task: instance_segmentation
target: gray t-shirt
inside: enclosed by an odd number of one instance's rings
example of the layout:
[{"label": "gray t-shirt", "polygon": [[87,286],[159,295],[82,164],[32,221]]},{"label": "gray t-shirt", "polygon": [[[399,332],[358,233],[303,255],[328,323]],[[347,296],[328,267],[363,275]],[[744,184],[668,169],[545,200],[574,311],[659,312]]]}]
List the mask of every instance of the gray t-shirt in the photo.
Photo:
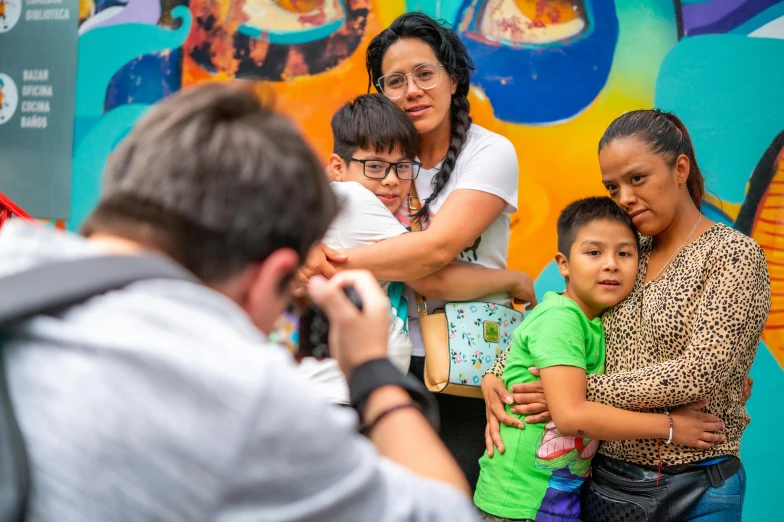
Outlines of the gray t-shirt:
[{"label": "gray t-shirt", "polygon": [[[33,486],[29,522],[126,521],[394,521],[475,520],[471,500],[450,486],[419,477],[378,455],[373,445],[356,433],[356,416],[350,410],[327,404],[309,392],[287,351],[267,343],[240,308],[224,296],[205,287],[183,281],[149,280],[94,298],[57,316],[39,316],[21,325],[3,351],[14,406],[30,455]],[[58,260],[99,254],[92,244],[79,237],[12,220],[0,230],[0,277]]]}]

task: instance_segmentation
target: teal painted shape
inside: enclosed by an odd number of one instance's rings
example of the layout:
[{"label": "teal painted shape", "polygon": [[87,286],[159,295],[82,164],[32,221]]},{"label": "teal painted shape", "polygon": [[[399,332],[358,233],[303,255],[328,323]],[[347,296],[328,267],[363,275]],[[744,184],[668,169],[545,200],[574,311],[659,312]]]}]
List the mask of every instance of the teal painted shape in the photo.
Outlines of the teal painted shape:
[{"label": "teal painted shape", "polygon": [[244,24],[239,27],[238,32],[242,33],[251,38],[258,39],[263,35],[266,41],[272,44],[285,45],[300,45],[320,40],[328,37],[339,30],[344,22],[344,17],[324,25],[303,30],[285,31],[267,31],[252,25]]},{"label": "teal painted shape", "polygon": [[662,64],[657,81],[655,97],[656,106],[676,113],[685,123],[694,141],[698,161],[706,180],[708,189],[724,201],[739,204],[744,200],[749,177],[766,148],[777,134],[784,130],[784,98],[781,94],[784,84],[784,40],[753,38],[736,35],[706,35],[683,39],[669,53]]},{"label": "teal painted shape", "polygon": [[68,230],[77,231],[92,210],[99,199],[102,178],[106,162],[117,144],[133,126],[150,106],[146,104],[130,104],[118,107],[100,118],[87,133],[77,147],[74,156],[73,170],[72,207],[71,216],[67,223]]},{"label": "teal painted shape", "polygon": [[457,24],[457,19],[459,11],[463,2],[459,0],[408,0],[406,3],[406,8],[408,12],[417,11],[421,11],[433,18],[445,20],[454,26]]},{"label": "teal painted shape", "polygon": [[534,282],[534,288],[537,302],[541,302],[545,293],[549,291],[562,292],[565,290],[565,278],[561,275],[556,262],[552,259],[545,267],[536,278]]},{"label": "teal painted shape", "polygon": [[764,343],[760,343],[758,353],[750,374],[754,380],[753,395],[746,406],[752,421],[741,439],[741,457],[747,472],[747,485],[744,502],[743,519],[751,521],[767,521],[777,519],[772,513],[781,512],[778,500],[781,493],[781,476],[784,469],[784,453],[777,447],[784,424],[784,374],[778,363]]},{"label": "teal painted shape", "polygon": [[180,48],[190,32],[192,18],[188,9],[183,6],[176,6],[172,11],[172,17],[183,21],[178,29],[168,29],[153,25],[133,23],[99,27],[83,34],[79,40],[76,104],[76,117],[85,119],[102,115],[104,111],[104,103],[110,80],[123,65],[140,56],[168,49]]}]

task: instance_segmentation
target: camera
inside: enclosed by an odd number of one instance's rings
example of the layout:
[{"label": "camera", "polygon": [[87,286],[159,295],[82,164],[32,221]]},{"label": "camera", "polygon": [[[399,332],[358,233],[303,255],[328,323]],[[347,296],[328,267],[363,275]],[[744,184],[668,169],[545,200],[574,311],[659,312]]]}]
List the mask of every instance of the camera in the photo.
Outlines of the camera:
[{"label": "camera", "polygon": [[[326,315],[320,308],[312,304],[303,310],[299,319],[298,335],[299,343],[297,351],[297,358],[313,357],[319,360],[330,357],[329,348],[329,322]],[[358,310],[362,311],[362,301],[357,291],[351,286],[347,286],[342,288],[346,296]]]}]

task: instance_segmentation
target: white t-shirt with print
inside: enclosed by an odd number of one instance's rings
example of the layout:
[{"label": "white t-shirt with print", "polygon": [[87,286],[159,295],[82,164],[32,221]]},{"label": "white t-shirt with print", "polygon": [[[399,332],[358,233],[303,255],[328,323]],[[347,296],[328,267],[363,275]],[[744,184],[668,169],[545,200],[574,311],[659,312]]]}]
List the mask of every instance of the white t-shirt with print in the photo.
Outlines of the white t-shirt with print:
[{"label": "white t-shirt with print", "polygon": [[[357,182],[332,182],[330,186],[338,198],[340,212],[327,231],[322,242],[331,248],[340,249],[371,245],[385,239],[395,237],[408,231],[372,192]],[[407,373],[412,349],[407,323],[408,307],[404,294],[405,286],[398,282],[379,282],[389,298],[391,307],[389,334],[389,358],[403,373]],[[348,403],[349,399],[346,381],[335,360],[331,359],[320,361],[306,359],[302,370],[313,376],[312,382],[318,387],[320,395],[333,402]]]},{"label": "white t-shirt with print", "polygon": [[[443,189],[430,205],[430,222],[453,191],[466,189],[484,192],[498,196],[507,203],[506,208],[481,235],[472,246],[461,252],[453,262],[506,270],[510,236],[511,214],[517,211],[518,201],[518,181],[519,167],[514,145],[506,138],[473,123],[468,131],[467,140],[457,160],[449,180]],[[423,201],[433,193],[432,180],[441,168],[440,162],[434,169],[422,169],[415,181],[419,199]],[[409,326],[413,347],[413,355],[424,356],[424,347],[415,306],[409,308]],[[477,299],[507,305],[511,303],[511,297],[505,294],[496,294]],[[443,307],[444,301],[428,300],[428,311]],[[411,289],[407,292],[410,302],[415,302]],[[472,208],[464,211],[472,213]]]}]

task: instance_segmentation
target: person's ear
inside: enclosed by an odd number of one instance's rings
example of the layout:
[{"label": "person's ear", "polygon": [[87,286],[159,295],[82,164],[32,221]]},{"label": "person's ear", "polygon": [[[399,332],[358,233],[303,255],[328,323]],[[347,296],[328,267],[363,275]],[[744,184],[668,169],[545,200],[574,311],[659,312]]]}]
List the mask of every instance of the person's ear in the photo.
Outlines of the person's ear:
[{"label": "person's ear", "polygon": [[557,265],[560,273],[563,277],[568,278],[569,276],[569,267],[568,260],[563,253],[560,252],[556,254],[555,259]]},{"label": "person's ear", "polygon": [[685,154],[681,154],[676,158],[675,169],[678,182],[680,186],[685,186],[689,177],[691,167],[689,158]]},{"label": "person's ear", "polygon": [[328,159],[328,169],[332,176],[335,181],[342,182],[345,176],[347,166],[345,162],[342,158],[336,154],[331,154]]},{"label": "person's ear", "polygon": [[293,249],[285,248],[274,251],[262,262],[256,265],[250,276],[243,306],[255,325],[265,333],[271,332],[277,318],[281,315],[288,305],[291,298],[290,284],[300,264],[299,256]]}]

